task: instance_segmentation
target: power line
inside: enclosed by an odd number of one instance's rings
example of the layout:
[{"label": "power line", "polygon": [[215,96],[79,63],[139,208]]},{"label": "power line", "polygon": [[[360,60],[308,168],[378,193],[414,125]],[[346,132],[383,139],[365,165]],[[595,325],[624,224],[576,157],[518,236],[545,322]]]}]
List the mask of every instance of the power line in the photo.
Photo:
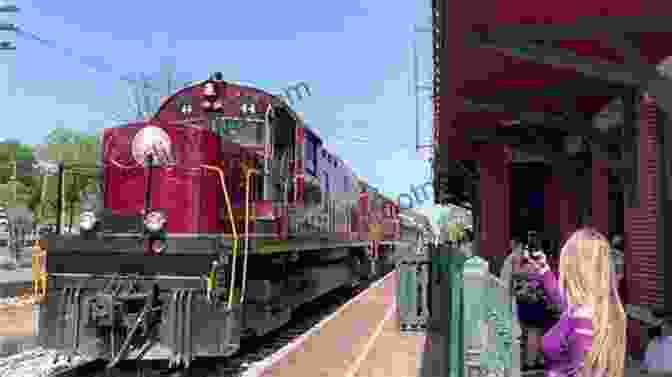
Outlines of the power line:
[{"label": "power line", "polygon": [[[72,48],[62,46],[54,40],[43,38],[18,26],[15,26],[15,30],[17,35],[25,39],[37,42],[44,46],[61,51],[66,57],[76,57],[80,63],[91,68],[100,73],[110,74],[114,72],[114,67],[104,61],[102,57],[76,55]],[[161,91],[145,80],[134,79],[128,75],[118,77],[120,80],[128,83],[158,92]]]},{"label": "power line", "polygon": [[[0,51],[12,51],[16,50],[16,45],[11,41],[0,41]],[[0,13],[19,13],[19,8],[14,5],[2,5],[0,8]],[[9,31],[11,32],[16,31],[16,26],[11,23],[0,23],[0,31]]]},{"label": "power line", "polygon": [[[80,63],[91,68],[100,73],[112,74],[115,70],[114,67],[104,61],[102,57],[76,55],[72,48],[62,46],[57,41],[43,38],[34,33],[17,26],[13,25],[17,35],[25,39],[37,42],[44,46],[61,51],[66,57],[77,57]],[[288,94],[286,96],[292,103],[296,102],[290,94],[295,93],[300,102],[306,96],[311,96],[311,89],[306,82],[299,82],[298,84],[287,86],[281,90]],[[163,95],[162,90],[150,84],[147,77],[141,74],[141,79],[134,78],[129,74],[119,77],[120,80],[137,87],[139,86]],[[189,80],[181,84],[183,86],[191,85],[194,81]],[[301,88],[305,91],[305,95],[301,92]],[[240,83],[245,81],[238,80]]]},{"label": "power line", "polygon": [[[26,40],[37,42],[41,45],[61,52],[64,56],[76,58],[80,63],[92,69],[97,73],[112,74],[116,71],[113,66],[107,63],[104,58],[97,56],[86,56],[75,53],[74,49],[64,46],[55,40],[44,38],[19,26],[13,25],[15,31],[18,36]],[[140,88],[159,94],[163,94],[163,91],[150,83],[150,78],[143,74],[139,74],[140,78],[135,78],[130,74],[117,76],[118,79],[130,85],[135,88]],[[126,122],[132,119],[118,114],[108,114],[109,120],[113,120],[117,122]]]}]

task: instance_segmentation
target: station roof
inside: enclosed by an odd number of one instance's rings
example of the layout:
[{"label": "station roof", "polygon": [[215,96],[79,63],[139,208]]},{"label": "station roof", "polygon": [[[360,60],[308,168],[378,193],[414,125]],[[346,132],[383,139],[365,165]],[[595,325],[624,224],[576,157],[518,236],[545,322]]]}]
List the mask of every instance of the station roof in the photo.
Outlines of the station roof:
[{"label": "station roof", "polygon": [[[657,65],[672,54],[672,45],[668,42],[672,36],[672,3],[649,0],[616,2],[604,0],[569,0],[561,2],[542,2],[530,0],[475,0],[467,2],[455,0],[433,0],[435,127],[435,141],[438,145],[438,165],[446,165],[448,160],[477,160],[476,151],[466,140],[465,130],[476,127],[502,127],[510,120],[523,120],[526,127],[541,126],[558,129],[564,133],[585,135],[608,142],[608,135],[602,135],[592,128],[592,118],[616,97],[636,98],[637,90],[644,90],[655,98],[662,108],[671,113],[672,96],[663,93],[672,93],[672,85],[657,71]],[[447,169],[441,166],[436,166],[436,171]]]}]

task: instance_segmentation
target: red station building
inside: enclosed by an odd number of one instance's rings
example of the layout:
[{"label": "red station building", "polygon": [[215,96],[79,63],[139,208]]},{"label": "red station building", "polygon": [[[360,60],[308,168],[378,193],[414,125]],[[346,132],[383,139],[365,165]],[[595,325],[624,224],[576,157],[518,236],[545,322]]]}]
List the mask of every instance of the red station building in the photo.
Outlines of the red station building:
[{"label": "red station building", "polygon": [[[623,290],[624,302],[643,306],[664,305],[672,310],[672,289],[664,291],[672,276],[664,273],[672,258],[665,259],[666,244],[672,248],[672,226],[665,226],[665,215],[672,212],[672,132],[672,78],[666,78],[661,64],[672,52],[672,3],[654,0],[613,2],[605,0],[552,2],[525,0],[433,0],[434,80],[434,190],[437,204],[450,203],[472,207],[479,255],[491,261],[494,270],[501,264],[512,236],[533,228],[558,245],[581,224],[591,224],[607,235],[624,234],[626,274]],[[640,328],[634,320],[628,326],[630,353],[640,353]]]}]

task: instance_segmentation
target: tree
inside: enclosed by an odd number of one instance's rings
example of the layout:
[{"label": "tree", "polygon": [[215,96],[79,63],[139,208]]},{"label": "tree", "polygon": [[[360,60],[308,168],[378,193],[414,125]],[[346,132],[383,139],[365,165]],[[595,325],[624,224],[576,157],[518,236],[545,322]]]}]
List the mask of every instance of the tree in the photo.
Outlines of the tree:
[{"label": "tree", "polygon": [[119,112],[114,115],[115,120],[122,122],[127,122],[131,120],[140,120],[147,119],[153,116],[159,108],[164,97],[172,95],[179,89],[184,86],[188,80],[179,80],[177,71],[174,59],[170,58],[163,58],[158,72],[149,75],[143,73],[130,75],[125,78],[130,83],[129,88],[129,107],[124,111]]},{"label": "tree", "polygon": [[70,145],[85,144],[96,143],[96,136],[92,135],[79,131],[63,127],[59,127],[50,131],[45,138],[45,143],[48,145],[57,145],[61,144]]},{"label": "tree", "polygon": [[16,161],[34,161],[33,150],[30,145],[23,144],[16,140],[8,140],[0,144],[0,184],[3,185],[1,201],[6,202],[8,206],[21,205],[31,201],[39,190],[39,182],[34,177],[18,175],[16,181],[12,181],[12,177],[14,177]]},{"label": "tree", "polygon": [[20,142],[17,140],[5,140],[0,143],[0,184],[8,184],[10,179],[13,174],[12,163],[16,158],[17,152],[19,148]]},{"label": "tree", "polygon": [[436,218],[436,226],[438,229],[441,239],[445,241],[451,241],[453,242],[461,240],[466,236],[466,228],[472,224],[471,215],[468,210],[455,206],[449,205],[449,206],[441,208]]},{"label": "tree", "polygon": [[465,227],[463,224],[459,223],[451,223],[453,224],[449,224],[446,228],[448,235],[448,239],[452,242],[457,242],[461,241],[465,238],[466,234]]},{"label": "tree", "polygon": [[[98,142],[98,138],[94,135],[71,129],[60,127],[51,131],[45,138],[45,145],[38,148],[39,159],[58,161],[64,163],[64,194],[63,199],[66,205],[64,209],[68,212],[71,226],[73,222],[74,215],[78,208],[82,192],[95,185],[98,172],[96,164]],[[56,177],[40,177],[40,194],[32,197],[32,201],[28,205],[38,207],[41,218],[50,218],[57,213],[59,195]]]}]

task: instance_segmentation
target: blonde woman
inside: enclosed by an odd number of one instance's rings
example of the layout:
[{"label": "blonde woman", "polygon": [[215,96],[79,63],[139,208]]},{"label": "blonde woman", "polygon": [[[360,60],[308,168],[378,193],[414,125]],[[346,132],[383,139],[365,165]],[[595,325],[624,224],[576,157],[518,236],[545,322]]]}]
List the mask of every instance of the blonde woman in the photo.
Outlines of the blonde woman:
[{"label": "blonde woman", "polygon": [[580,376],[585,377],[623,377],[626,339],[625,326],[625,313],[616,289],[615,278],[609,256],[610,245],[605,237],[594,229],[584,228],[576,231],[567,241],[561,251],[559,266],[559,282],[548,267],[545,256],[541,253],[534,254],[531,262],[537,272],[543,279],[543,286],[549,299],[562,309],[561,319],[543,336],[543,351],[546,361],[546,375],[550,377]]}]

